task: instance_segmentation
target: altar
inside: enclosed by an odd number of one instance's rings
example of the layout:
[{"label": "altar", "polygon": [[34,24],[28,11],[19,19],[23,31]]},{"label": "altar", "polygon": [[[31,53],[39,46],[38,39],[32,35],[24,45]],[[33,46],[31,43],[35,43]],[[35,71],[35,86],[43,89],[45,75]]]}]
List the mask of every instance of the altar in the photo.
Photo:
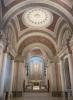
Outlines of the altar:
[{"label": "altar", "polygon": [[32,80],[30,81],[29,81],[28,85],[29,83],[29,85],[32,89],[33,90],[40,90],[41,88],[41,86],[42,80]]},{"label": "altar", "polygon": [[42,81],[43,80],[31,80],[30,83],[32,83],[33,86],[40,86]]}]

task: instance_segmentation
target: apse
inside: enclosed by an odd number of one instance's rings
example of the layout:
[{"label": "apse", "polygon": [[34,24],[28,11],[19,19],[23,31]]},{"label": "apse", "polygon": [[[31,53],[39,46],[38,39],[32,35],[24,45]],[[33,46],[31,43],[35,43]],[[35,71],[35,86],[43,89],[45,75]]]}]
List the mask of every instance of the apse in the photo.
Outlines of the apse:
[{"label": "apse", "polygon": [[43,58],[38,56],[34,56],[32,57],[28,60],[27,67],[27,72],[28,80],[44,80],[45,78],[45,74],[44,65],[45,67],[44,63],[45,65]]}]

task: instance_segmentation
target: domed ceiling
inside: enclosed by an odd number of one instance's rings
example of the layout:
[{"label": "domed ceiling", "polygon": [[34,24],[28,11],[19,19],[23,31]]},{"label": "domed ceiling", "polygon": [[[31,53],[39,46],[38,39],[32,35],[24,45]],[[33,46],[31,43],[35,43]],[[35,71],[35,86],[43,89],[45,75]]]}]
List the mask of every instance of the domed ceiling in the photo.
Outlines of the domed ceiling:
[{"label": "domed ceiling", "polygon": [[[61,36],[58,36],[64,32],[61,31],[63,31],[67,28],[71,28],[69,29],[73,30],[73,0],[1,0],[2,12],[1,16],[2,20],[1,26],[4,28],[10,26],[12,31],[11,34],[13,33],[16,38],[16,44],[15,42],[16,52],[18,52],[23,51],[24,47],[26,47],[34,43],[40,43],[45,45],[49,48],[52,49],[53,54],[56,54],[57,50],[57,46],[59,39],[57,39]],[[14,40],[13,41],[14,43]],[[19,50],[20,49],[22,50]]]},{"label": "domed ceiling", "polygon": [[45,9],[46,8],[38,7],[34,7],[32,8],[26,9],[26,10],[23,15],[22,18],[23,23],[26,24],[28,25],[26,26],[37,27],[45,27],[51,25],[51,24],[53,21],[53,17],[52,13]]}]

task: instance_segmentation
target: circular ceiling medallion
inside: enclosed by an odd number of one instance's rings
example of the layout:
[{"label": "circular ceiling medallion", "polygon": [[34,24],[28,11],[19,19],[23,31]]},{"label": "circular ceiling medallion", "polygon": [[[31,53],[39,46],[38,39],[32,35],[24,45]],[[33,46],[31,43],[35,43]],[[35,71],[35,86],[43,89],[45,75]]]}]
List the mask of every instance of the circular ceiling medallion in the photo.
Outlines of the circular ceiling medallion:
[{"label": "circular ceiling medallion", "polygon": [[34,27],[44,27],[42,26],[46,27],[50,25],[51,25],[51,24],[53,21],[53,17],[52,13],[47,10],[47,9],[39,7],[34,7],[36,8],[31,8],[26,10],[26,13],[25,11],[22,17],[22,19],[23,23],[29,26]]}]

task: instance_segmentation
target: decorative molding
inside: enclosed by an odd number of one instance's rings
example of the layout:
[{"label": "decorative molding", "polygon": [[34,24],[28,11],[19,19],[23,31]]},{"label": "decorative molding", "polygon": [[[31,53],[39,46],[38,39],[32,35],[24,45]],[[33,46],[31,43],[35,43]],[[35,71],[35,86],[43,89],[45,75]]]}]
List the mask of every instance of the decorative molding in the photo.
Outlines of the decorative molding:
[{"label": "decorative molding", "polygon": [[[66,43],[67,38],[69,38],[69,35],[72,31],[70,26],[65,22],[62,24],[62,26],[58,32],[58,34],[59,34],[57,38],[58,38],[58,49],[62,49],[65,45],[63,45],[63,43],[66,44],[65,41]],[[67,32],[71,31],[70,32],[70,33]],[[63,41],[64,39],[64,43]]]},{"label": "decorative molding", "polygon": [[[15,10],[24,5],[28,5],[29,3],[31,3],[31,4],[34,3],[34,6],[35,4],[37,5],[39,3],[38,7],[40,5],[41,6],[41,3],[44,5],[45,8],[45,4],[47,4],[48,6],[53,5],[53,7],[58,7],[60,11],[61,10],[63,12],[63,11],[67,11],[65,8],[62,7],[62,6],[52,1],[48,0],[48,2],[42,2],[42,0],[41,0],[41,2],[38,1],[35,2],[33,0],[30,2],[29,1],[25,1],[18,4],[10,9],[10,10],[12,10],[12,11],[9,11],[7,12],[8,13],[8,12],[13,12],[14,10],[13,10],[15,8]],[[9,16],[10,14],[8,14]],[[20,6],[18,7],[18,6]],[[33,1],[33,2],[32,1]],[[46,6],[47,7],[47,6]],[[55,9],[54,9],[55,10]],[[69,11],[68,11],[69,12]],[[65,12],[64,12],[65,13]],[[6,14],[7,15],[7,14]],[[70,14],[71,15],[71,14]],[[67,17],[68,17],[68,16]]]},{"label": "decorative molding", "polygon": [[22,56],[23,54],[26,58],[26,56],[31,49],[37,47],[38,47],[45,52],[46,52],[47,57],[48,55],[48,60],[49,58],[50,60],[53,55],[52,52],[46,45],[39,43],[34,43],[27,46],[27,47],[23,49]]},{"label": "decorative molding", "polygon": [[59,57],[57,56],[53,56],[50,61],[50,63],[59,63]]},{"label": "decorative molding", "polygon": [[53,14],[48,10],[44,7],[31,7],[27,9],[25,9],[27,10],[23,13],[22,18],[23,23],[30,27],[48,27],[50,24],[51,26],[51,24],[53,21]]},{"label": "decorative molding", "polygon": [[4,2],[5,7],[6,7],[11,4],[11,3],[15,1],[16,0],[3,0]]}]

